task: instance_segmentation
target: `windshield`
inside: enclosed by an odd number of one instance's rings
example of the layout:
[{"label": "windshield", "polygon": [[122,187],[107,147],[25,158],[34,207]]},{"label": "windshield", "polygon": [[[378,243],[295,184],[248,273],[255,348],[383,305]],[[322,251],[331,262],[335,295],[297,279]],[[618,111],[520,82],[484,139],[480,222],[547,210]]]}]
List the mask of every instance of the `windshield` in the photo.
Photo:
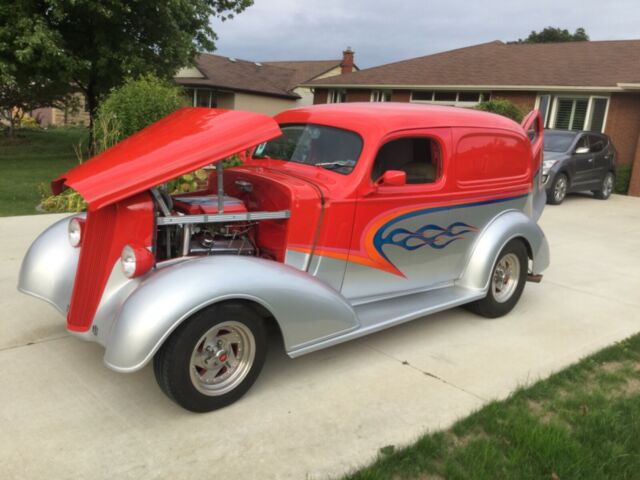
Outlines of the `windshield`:
[{"label": "windshield", "polygon": [[575,134],[558,132],[545,131],[544,136],[544,151],[553,152],[566,152],[569,148],[573,142],[575,138]]},{"label": "windshield", "polygon": [[343,174],[349,174],[356,164],[361,152],[363,143],[361,137],[353,132],[331,127],[309,124],[281,125],[282,136],[258,146],[253,155],[253,159],[275,159],[319,166]]}]

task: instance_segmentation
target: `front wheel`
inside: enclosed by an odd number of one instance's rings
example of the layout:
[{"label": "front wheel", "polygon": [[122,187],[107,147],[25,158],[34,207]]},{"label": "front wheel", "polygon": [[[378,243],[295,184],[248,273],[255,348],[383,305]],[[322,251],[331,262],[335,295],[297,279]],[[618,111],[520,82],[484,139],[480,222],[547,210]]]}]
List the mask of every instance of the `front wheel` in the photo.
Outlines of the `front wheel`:
[{"label": "front wheel", "polygon": [[605,176],[602,182],[600,189],[593,191],[594,195],[597,199],[606,200],[610,197],[612,193],[614,188],[615,178],[612,172],[608,172]]},{"label": "front wheel", "polygon": [[249,308],[241,304],[227,303],[206,308],[197,313],[180,326],[169,338],[154,357],[154,370],[157,382],[165,394],[185,409],[196,412],[206,412],[221,408],[235,402],[252,386],[261,371],[266,354],[267,346],[265,329],[261,318]]},{"label": "front wheel", "polygon": [[519,300],[525,285],[528,266],[528,257],[526,248],[522,241],[517,239],[509,242],[501,251],[491,273],[489,289],[486,297],[468,305],[469,310],[488,318],[496,318],[504,315],[511,311]]},{"label": "front wheel", "polygon": [[547,198],[549,204],[557,205],[561,204],[564,200],[566,196],[568,189],[568,177],[562,173],[558,173],[555,178],[552,185],[551,190],[551,194]]}]

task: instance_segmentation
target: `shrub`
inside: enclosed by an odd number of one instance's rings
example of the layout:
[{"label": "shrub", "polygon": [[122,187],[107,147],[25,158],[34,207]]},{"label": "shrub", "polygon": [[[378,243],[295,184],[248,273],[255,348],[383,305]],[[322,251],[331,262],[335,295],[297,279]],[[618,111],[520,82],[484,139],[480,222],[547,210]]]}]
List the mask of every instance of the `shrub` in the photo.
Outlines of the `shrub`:
[{"label": "shrub", "polygon": [[47,212],[80,212],[86,210],[87,205],[81,195],[72,189],[68,189],[58,195],[53,196],[46,184],[41,184],[39,187],[42,199],[38,209]]},{"label": "shrub", "polygon": [[502,98],[496,98],[489,101],[482,102],[475,106],[474,108],[478,110],[489,112],[501,115],[511,119],[519,123],[521,122],[524,116],[524,112],[516,105],[510,101]]},{"label": "shrub", "polygon": [[185,97],[181,88],[151,75],[146,75],[136,79],[129,79],[120,87],[112,90],[101,103],[98,109],[96,123],[94,128],[95,150],[97,154],[185,105]]},{"label": "shrub", "polygon": [[631,165],[621,165],[616,168],[616,179],[614,191],[619,194],[627,194],[629,188],[631,173]]}]

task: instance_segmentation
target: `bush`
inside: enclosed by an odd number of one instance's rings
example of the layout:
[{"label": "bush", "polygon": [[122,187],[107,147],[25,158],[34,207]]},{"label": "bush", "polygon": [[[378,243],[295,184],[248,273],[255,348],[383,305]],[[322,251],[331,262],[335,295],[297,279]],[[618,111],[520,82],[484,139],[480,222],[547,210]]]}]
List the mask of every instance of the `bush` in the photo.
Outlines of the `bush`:
[{"label": "bush", "polygon": [[524,116],[524,112],[516,105],[507,99],[497,98],[488,101],[482,102],[475,106],[474,108],[478,110],[489,112],[501,115],[511,119],[519,123],[521,122]]},{"label": "bush", "polygon": [[627,194],[629,187],[631,175],[631,165],[621,165],[616,168],[616,179],[614,191],[619,194]]},{"label": "bush", "polygon": [[129,79],[120,87],[112,90],[98,108],[94,131],[95,150],[97,154],[185,105],[185,97],[181,88],[151,75],[146,75],[136,79]]}]

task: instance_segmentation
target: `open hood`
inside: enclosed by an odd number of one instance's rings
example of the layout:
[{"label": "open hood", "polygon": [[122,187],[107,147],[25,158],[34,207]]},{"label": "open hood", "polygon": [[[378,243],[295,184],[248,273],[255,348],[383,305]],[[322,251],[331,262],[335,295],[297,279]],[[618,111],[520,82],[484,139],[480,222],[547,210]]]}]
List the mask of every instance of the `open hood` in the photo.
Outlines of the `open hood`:
[{"label": "open hood", "polygon": [[153,187],[171,179],[250,148],[282,134],[276,121],[270,117],[262,114],[240,111],[203,108],[183,108],[154,123],[111,148],[55,179],[52,183],[53,193],[58,194],[66,187],[72,188],[81,194],[91,210],[98,209]]}]

